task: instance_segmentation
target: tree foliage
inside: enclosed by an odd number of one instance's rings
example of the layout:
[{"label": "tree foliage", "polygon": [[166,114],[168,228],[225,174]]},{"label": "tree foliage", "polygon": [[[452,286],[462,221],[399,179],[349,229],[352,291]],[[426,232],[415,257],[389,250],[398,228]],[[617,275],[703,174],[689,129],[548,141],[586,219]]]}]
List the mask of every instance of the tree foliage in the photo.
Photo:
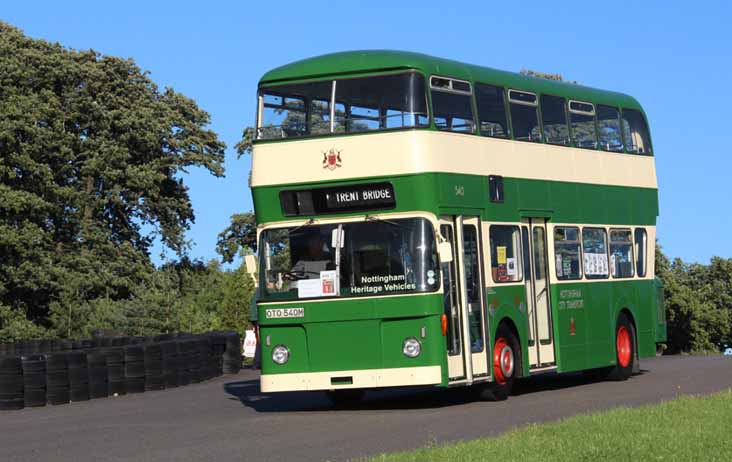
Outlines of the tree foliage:
[{"label": "tree foliage", "polygon": [[726,344],[732,344],[732,258],[728,259],[713,257],[709,265],[702,265],[697,263],[689,264],[677,258],[671,261],[663,253],[661,247],[657,244],[656,257],[656,274],[664,282],[665,300],[667,315],[669,346],[671,352],[692,352],[719,351],[720,347]]},{"label": "tree foliage", "polygon": [[182,174],[190,167],[204,168],[216,176],[223,176],[224,145],[208,127],[210,116],[190,99],[169,88],[162,90],[131,60],[101,55],[93,50],[79,51],[28,37],[10,25],[0,22],[0,255],[0,303],[42,326],[54,327],[66,335],[79,331],[89,315],[112,302],[140,299],[140,288],[155,284],[155,272],[148,255],[154,238],[159,238],[166,247],[183,257],[188,247],[185,234],[195,216]]}]

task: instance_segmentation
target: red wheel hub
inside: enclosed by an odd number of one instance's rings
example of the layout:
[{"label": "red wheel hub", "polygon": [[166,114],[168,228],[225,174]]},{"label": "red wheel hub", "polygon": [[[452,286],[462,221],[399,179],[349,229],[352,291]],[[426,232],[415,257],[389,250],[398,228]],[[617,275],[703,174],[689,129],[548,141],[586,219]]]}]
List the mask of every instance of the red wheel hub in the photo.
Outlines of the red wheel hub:
[{"label": "red wheel hub", "polygon": [[508,378],[513,377],[514,367],[514,357],[513,350],[504,338],[500,336],[497,340],[494,346],[493,353],[493,359],[494,375],[495,381],[500,384],[504,384]]},{"label": "red wheel hub", "polygon": [[631,336],[628,328],[624,326],[620,326],[617,332],[616,345],[618,361],[622,368],[626,368],[630,364],[632,356],[632,349]]}]

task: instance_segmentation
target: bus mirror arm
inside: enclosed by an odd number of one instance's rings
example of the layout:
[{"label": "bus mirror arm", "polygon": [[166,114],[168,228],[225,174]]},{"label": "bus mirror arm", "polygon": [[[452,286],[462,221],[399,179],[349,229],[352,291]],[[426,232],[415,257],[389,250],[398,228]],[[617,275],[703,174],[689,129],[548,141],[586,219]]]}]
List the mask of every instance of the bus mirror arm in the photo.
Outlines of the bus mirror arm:
[{"label": "bus mirror arm", "polygon": [[441,263],[449,263],[453,261],[453,255],[451,243],[447,241],[443,241],[438,243],[438,252],[439,258]]}]

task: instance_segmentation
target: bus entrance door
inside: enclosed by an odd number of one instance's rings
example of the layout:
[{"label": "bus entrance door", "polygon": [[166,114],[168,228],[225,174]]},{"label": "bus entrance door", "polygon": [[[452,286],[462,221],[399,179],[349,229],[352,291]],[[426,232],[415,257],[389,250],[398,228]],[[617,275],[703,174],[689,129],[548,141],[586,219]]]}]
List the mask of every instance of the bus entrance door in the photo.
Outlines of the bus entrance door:
[{"label": "bus entrance door", "polygon": [[440,231],[442,236],[452,244],[453,252],[453,262],[443,263],[441,268],[444,292],[444,313],[447,318],[447,346],[449,377],[450,381],[471,383],[488,377],[485,342],[484,301],[482,288],[483,281],[481,259],[482,254],[480,221],[479,217],[451,216],[440,219]]},{"label": "bus entrance door", "polygon": [[546,218],[524,218],[522,228],[522,244],[527,306],[528,313],[529,331],[528,346],[530,369],[552,368],[555,364],[555,359],[549,287],[547,238],[546,223]]}]

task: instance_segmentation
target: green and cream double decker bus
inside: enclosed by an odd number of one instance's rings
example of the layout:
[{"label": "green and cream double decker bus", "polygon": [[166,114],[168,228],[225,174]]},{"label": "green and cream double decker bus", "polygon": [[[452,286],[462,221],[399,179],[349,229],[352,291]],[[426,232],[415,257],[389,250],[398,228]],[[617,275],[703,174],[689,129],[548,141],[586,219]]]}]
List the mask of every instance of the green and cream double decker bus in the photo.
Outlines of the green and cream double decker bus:
[{"label": "green and cream double decker bus", "polygon": [[646,118],[640,104],[631,96],[411,53],[388,51],[360,51],[331,54],[295,62],[266,73],[259,82],[256,137],[253,148],[252,189],[258,225],[259,283],[257,304],[262,352],[261,391],[325,390],[335,398],[357,398],[368,388],[407,386],[470,386],[486,398],[506,399],[516,378],[542,373],[593,370],[622,380],[629,377],[642,357],[652,356],[667,336],[660,289],[653,276],[658,198],[653,152]]}]

